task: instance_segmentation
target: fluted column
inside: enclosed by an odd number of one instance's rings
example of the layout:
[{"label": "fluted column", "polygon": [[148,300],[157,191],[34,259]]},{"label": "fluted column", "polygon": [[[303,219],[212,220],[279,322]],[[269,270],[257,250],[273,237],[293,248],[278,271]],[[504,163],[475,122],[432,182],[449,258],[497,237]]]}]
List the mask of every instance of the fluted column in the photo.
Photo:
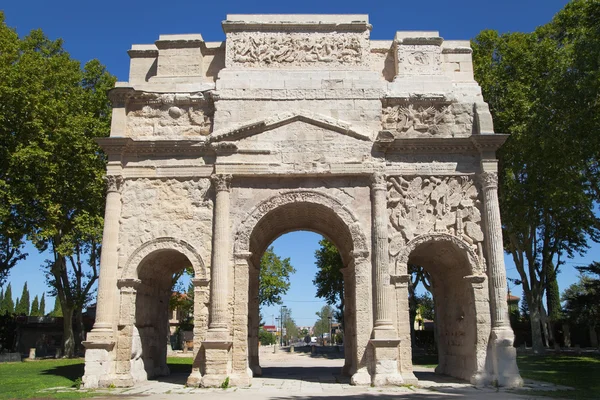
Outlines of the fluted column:
[{"label": "fluted column", "polygon": [[375,329],[394,330],[393,326],[390,307],[390,295],[389,291],[390,279],[388,267],[389,261],[387,215],[387,186],[384,173],[377,173],[372,176],[372,202],[373,200],[372,214],[374,241],[374,249],[375,287],[376,296],[375,311]]},{"label": "fluted column", "polygon": [[213,234],[212,264],[211,295],[211,318],[209,326],[209,331],[226,331],[228,326],[227,320],[228,282],[228,268],[230,260],[230,187],[232,176],[225,174],[220,175],[213,175],[211,179],[215,188],[216,194],[214,211]]},{"label": "fluted column", "polygon": [[491,382],[496,382],[499,386],[518,387],[523,385],[516,362],[516,350],[513,345],[514,341],[514,334],[509,322],[507,300],[507,284],[504,260],[502,230],[498,197],[498,178],[495,162],[482,162],[483,170],[480,176],[483,193],[485,224],[484,224],[487,255],[488,274],[490,285],[489,289],[491,308],[492,330],[490,339],[491,343],[492,359]]},{"label": "fluted column", "polygon": [[121,190],[123,182],[123,177],[119,175],[106,175],[107,189],[103,235],[97,300],[96,321],[88,339],[91,340],[98,335],[112,337],[113,333],[114,315],[116,296],[118,257],[119,231],[119,220],[122,206],[121,197]]},{"label": "fluted column", "polygon": [[507,287],[506,272],[504,262],[503,241],[498,196],[498,177],[496,172],[483,172],[481,175],[485,214],[485,234],[487,245],[488,271],[490,278],[491,286],[490,290],[492,309],[492,327],[504,327],[509,326],[508,311],[506,298],[507,294]]}]

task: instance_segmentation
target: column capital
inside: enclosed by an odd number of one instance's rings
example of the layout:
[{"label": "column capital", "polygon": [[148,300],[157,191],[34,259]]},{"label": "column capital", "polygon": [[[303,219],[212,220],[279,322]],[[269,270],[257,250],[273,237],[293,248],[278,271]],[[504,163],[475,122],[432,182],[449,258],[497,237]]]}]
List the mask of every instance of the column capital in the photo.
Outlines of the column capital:
[{"label": "column capital", "polygon": [[373,173],[370,177],[372,185],[371,185],[373,190],[387,190],[387,184],[386,180],[387,178],[386,174],[380,171]]},{"label": "column capital", "polygon": [[479,180],[481,184],[483,189],[497,189],[498,187],[498,174],[495,172],[483,172],[479,174]]},{"label": "column capital", "polygon": [[248,251],[249,252],[244,251],[242,252],[235,252],[234,254],[234,258],[236,262],[246,261],[247,260],[251,257],[253,253]]},{"label": "column capital", "polygon": [[137,290],[141,284],[141,280],[128,278],[129,279],[119,279],[117,282],[117,287],[123,291],[129,289],[134,291],[138,291]]},{"label": "column capital", "polygon": [[115,192],[117,193],[121,193],[122,188],[124,181],[124,179],[122,175],[105,175],[104,179],[107,185],[107,193]]},{"label": "column capital", "polygon": [[215,174],[211,176],[211,179],[215,188],[217,192],[225,191],[229,192],[231,188],[231,184],[232,176],[231,174]]},{"label": "column capital", "polygon": [[194,287],[208,287],[209,283],[210,283],[210,279],[204,278],[192,278],[191,281]]}]

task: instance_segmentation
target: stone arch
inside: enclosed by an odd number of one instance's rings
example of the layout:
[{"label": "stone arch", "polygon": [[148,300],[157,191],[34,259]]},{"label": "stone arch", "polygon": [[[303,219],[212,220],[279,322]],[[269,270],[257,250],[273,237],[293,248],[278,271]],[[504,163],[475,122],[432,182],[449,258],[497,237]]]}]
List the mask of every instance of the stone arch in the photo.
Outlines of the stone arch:
[{"label": "stone arch", "polygon": [[167,250],[176,251],[184,255],[191,262],[194,272],[194,278],[199,279],[206,279],[206,269],[203,260],[194,247],[185,241],[171,237],[161,237],[146,242],[136,249],[129,257],[125,264],[122,275],[122,279],[138,279],[139,275],[139,269],[145,259],[153,253]]},{"label": "stone arch", "polygon": [[[348,339],[344,341],[345,351],[344,374],[355,373],[358,362],[356,324],[356,302],[348,300],[356,294],[356,279],[353,271],[357,268],[355,259],[361,256],[363,260],[369,259],[370,245],[357,218],[350,209],[332,196],[313,190],[301,189],[287,191],[272,196],[260,202],[242,217],[235,235],[234,254],[248,255],[249,271],[248,333],[241,340],[248,340],[249,366],[255,374],[260,374],[257,333],[259,312],[258,298],[259,272],[260,258],[270,243],[280,235],[297,230],[307,230],[316,232],[330,239],[338,249],[345,265],[344,280],[346,307],[345,311],[346,333]],[[370,329],[366,336],[370,335]]]},{"label": "stone arch", "polygon": [[490,317],[488,283],[481,259],[470,244],[460,238],[445,232],[435,232],[417,236],[407,243],[398,255],[397,272],[405,274],[409,262],[423,267],[431,276],[431,286],[435,307],[435,314],[438,355],[438,364],[436,372],[478,383],[485,372],[485,363],[487,347],[490,331],[489,323]]},{"label": "stone arch", "polygon": [[369,245],[356,216],[344,205],[332,196],[313,190],[302,190],[287,191],[270,197],[253,207],[249,213],[245,215],[240,226],[235,235],[235,253],[244,253],[250,251],[251,245],[251,237],[254,230],[258,223],[269,213],[283,206],[301,203],[308,203],[324,207],[330,210],[345,224],[349,231],[352,238],[353,251],[369,254]]},{"label": "stone arch", "polygon": [[[458,249],[463,251],[467,258],[470,271],[469,275],[479,275],[485,272],[482,260],[476,253],[471,245],[459,237],[443,232],[434,232],[420,235],[414,238],[407,243],[399,253],[397,261],[397,269],[402,268],[405,270],[411,253],[418,247],[423,244],[430,242],[449,242],[456,246]],[[397,271],[397,273],[406,273],[401,271]]]}]

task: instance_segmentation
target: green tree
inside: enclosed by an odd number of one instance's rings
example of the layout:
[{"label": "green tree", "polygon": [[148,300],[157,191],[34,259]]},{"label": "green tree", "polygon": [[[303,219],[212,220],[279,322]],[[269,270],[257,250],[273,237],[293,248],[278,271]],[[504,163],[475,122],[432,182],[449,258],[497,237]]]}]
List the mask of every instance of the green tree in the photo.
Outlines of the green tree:
[{"label": "green tree", "polygon": [[343,325],[344,307],[344,285],[343,276],[341,270],[344,266],[340,253],[334,244],[326,238],[319,241],[320,248],[315,252],[316,264],[318,269],[313,282],[317,290],[317,297],[325,299],[327,304],[338,307],[335,315],[337,320]]},{"label": "green tree", "polygon": [[546,314],[542,299],[546,292],[548,313],[553,318],[560,312],[556,275],[565,258],[584,253],[588,248],[588,240],[598,241],[600,237],[600,221],[594,213],[594,206],[600,198],[598,187],[598,158],[600,154],[600,120],[596,114],[600,84],[598,62],[600,55],[600,33],[597,22],[600,17],[600,2],[580,0],[569,3],[550,22],[530,34],[514,33],[500,35],[494,31],[482,31],[472,43],[475,74],[494,117],[496,131],[512,134],[500,151],[499,190],[506,250],[511,254],[519,273],[526,301],[529,307],[534,352],[543,352],[542,322]]},{"label": "green tree", "polygon": [[433,299],[429,293],[425,293],[417,297],[416,301],[417,303],[417,309],[422,317],[429,320],[434,320],[435,316],[434,307],[434,303]]},{"label": "green tree", "polygon": [[293,339],[299,337],[299,334],[297,326],[292,316],[292,312],[291,308],[285,308],[282,313],[283,321],[283,325],[285,332],[284,341],[288,342]]},{"label": "green tree", "polygon": [[10,282],[7,286],[6,290],[4,293],[3,301],[0,305],[0,314],[4,315],[5,314],[10,314],[14,313],[14,303],[12,297],[12,291],[11,284]]},{"label": "green tree", "polygon": [[330,321],[335,323],[334,313],[334,309],[328,304],[323,306],[319,312],[315,312],[318,318],[314,326],[313,331],[314,335],[319,336],[325,333],[329,333]]},{"label": "green tree", "polygon": [[585,267],[577,267],[581,274],[578,282],[569,286],[563,293],[562,300],[565,302],[564,313],[567,319],[572,322],[580,325],[587,326],[589,330],[592,347],[598,347],[598,328],[600,328],[600,262],[595,262]]},{"label": "green tree", "polygon": [[36,295],[31,305],[31,309],[29,315],[32,316],[41,316],[40,312],[39,311],[39,300],[37,295]]},{"label": "green tree", "polygon": [[263,345],[272,345],[276,343],[277,339],[276,335],[272,333],[267,331],[261,326],[259,329],[259,335],[258,333],[259,342]]},{"label": "green tree", "polygon": [[39,316],[45,316],[45,293],[43,293],[39,304]]},{"label": "green tree", "polygon": [[[46,266],[46,275],[53,295],[59,299],[64,319],[63,350],[66,357],[74,356],[76,344],[84,336],[82,312],[92,295],[92,289],[98,276],[98,265],[103,218],[105,157],[93,138],[109,135],[111,108],[106,92],[114,85],[115,80],[96,59],[88,62],[83,66],[63,49],[61,40],[51,41],[38,29],[21,39],[7,26],[2,15],[0,23],[1,58],[0,65],[0,132],[2,136],[0,183],[1,204],[11,204],[10,208],[0,211],[3,232],[22,226],[39,251],[49,251],[51,257]],[[19,230],[12,240],[12,248],[18,248]]]},{"label": "green tree", "polygon": [[277,304],[282,304],[282,295],[286,294],[290,286],[290,276],[296,272],[290,263],[290,258],[282,259],[275,254],[273,247],[269,247],[264,253],[261,259],[260,265],[259,286],[259,304],[270,306]]},{"label": "green tree", "polygon": [[25,282],[23,287],[22,294],[15,307],[15,313],[18,315],[25,315],[25,316],[29,315],[30,304],[29,293],[27,286],[27,282]]},{"label": "green tree", "polygon": [[0,288],[0,315],[2,314],[1,309],[4,299],[4,289],[2,288]]}]

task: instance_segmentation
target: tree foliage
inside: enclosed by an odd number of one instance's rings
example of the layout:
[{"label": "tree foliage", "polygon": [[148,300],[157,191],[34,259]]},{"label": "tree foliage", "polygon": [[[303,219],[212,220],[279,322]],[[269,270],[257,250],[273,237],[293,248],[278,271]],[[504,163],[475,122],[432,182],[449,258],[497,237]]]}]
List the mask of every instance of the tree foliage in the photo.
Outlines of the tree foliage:
[{"label": "tree foliage", "polygon": [[260,265],[259,288],[259,304],[270,306],[277,304],[282,304],[282,297],[288,290],[290,286],[290,276],[296,272],[290,262],[290,258],[282,259],[275,254],[273,247],[269,247],[264,253],[261,259]]},{"label": "tree foliage", "polygon": [[25,315],[25,316],[29,315],[30,305],[29,292],[27,286],[27,282],[25,282],[23,287],[21,296],[19,300],[15,306],[15,313],[18,315]]},{"label": "tree foliage", "polygon": [[43,293],[39,304],[39,316],[45,316],[45,293]]},{"label": "tree foliage", "polygon": [[325,300],[329,305],[338,307],[335,313],[336,318],[343,326],[344,306],[344,285],[343,276],[341,270],[344,266],[341,256],[337,248],[332,242],[324,238],[319,241],[320,248],[315,253],[316,264],[318,269],[313,282],[317,289],[316,296]]},{"label": "tree foliage", "polygon": [[320,311],[316,312],[318,318],[314,326],[313,331],[314,335],[319,336],[325,333],[329,333],[330,324],[329,326],[330,321],[335,323],[334,310],[328,303],[327,305],[323,306]]},{"label": "tree foliage", "polygon": [[[111,106],[106,93],[114,84],[115,80],[97,60],[88,61],[83,67],[64,50],[61,40],[50,40],[39,30],[32,31],[22,39],[4,23],[4,16],[0,15],[0,195],[1,242],[10,244],[14,259],[25,233],[40,251],[48,250],[52,258],[46,264],[48,281],[53,295],[59,299],[64,317],[63,351],[66,356],[74,355],[76,341],[72,327],[72,317],[76,318],[78,330],[77,342],[83,337],[82,310],[90,299],[92,288],[98,276],[98,266],[103,219],[105,158],[93,138],[109,135]],[[5,250],[0,256],[7,258]]]},{"label": "tree foliage", "polygon": [[586,267],[579,267],[581,274],[578,282],[569,286],[563,293],[562,299],[565,303],[564,312],[569,321],[594,328],[600,325],[600,262],[595,262]]},{"label": "tree foliage", "polygon": [[40,314],[39,307],[39,300],[37,295],[36,295],[31,305],[31,309],[29,315],[32,316],[43,316]]},{"label": "tree foliage", "polygon": [[12,298],[12,292],[11,283],[9,283],[6,288],[6,291],[4,292],[4,296],[0,305],[0,315],[9,314],[13,314],[14,312],[14,306],[15,308],[14,302]]},{"label": "tree foliage", "polygon": [[472,43],[475,75],[493,114],[496,131],[512,134],[500,151],[500,183],[499,190],[506,250],[511,254],[517,268],[530,311],[534,351],[543,351],[541,321],[546,313],[542,301],[544,293],[548,294],[548,311],[551,316],[557,315],[559,305],[556,275],[565,258],[584,253],[588,247],[588,240],[600,240],[600,221],[594,213],[594,207],[600,198],[598,191],[598,158],[600,154],[600,118],[597,111],[600,91],[600,30],[597,22],[600,18],[600,2],[577,0],[568,4],[547,24],[530,33],[510,33],[501,35],[494,31],[482,31]]}]

